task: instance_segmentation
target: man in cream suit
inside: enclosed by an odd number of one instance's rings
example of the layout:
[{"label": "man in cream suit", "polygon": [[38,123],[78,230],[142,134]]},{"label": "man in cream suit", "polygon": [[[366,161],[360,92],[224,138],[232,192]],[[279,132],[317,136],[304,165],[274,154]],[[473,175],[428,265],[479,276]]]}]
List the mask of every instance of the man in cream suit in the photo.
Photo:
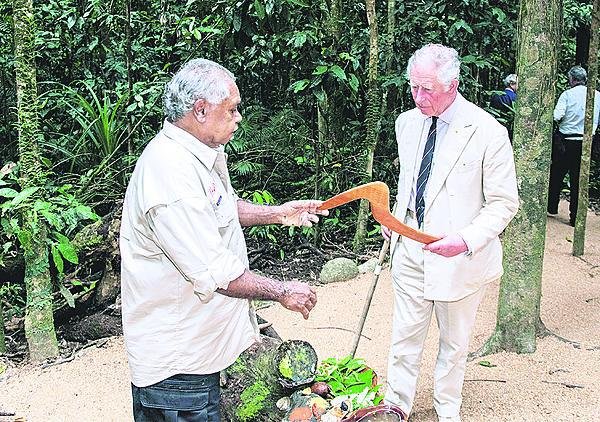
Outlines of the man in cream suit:
[{"label": "man in cream suit", "polygon": [[[513,155],[506,129],[489,114],[463,97],[458,91],[460,63],[456,50],[441,45],[429,44],[416,51],[408,62],[407,71],[413,98],[417,107],[399,115],[395,125],[400,163],[396,216],[410,226],[442,238],[426,246],[410,239],[391,235],[392,271],[395,298],[392,339],[388,365],[388,376],[385,401],[399,406],[409,414],[412,408],[423,347],[433,312],[440,330],[439,347],[434,376],[434,405],[440,421],[460,421],[461,394],[470,338],[477,310],[487,284],[498,279],[502,273],[502,247],[498,236],[517,212],[518,196]],[[384,227],[383,235],[388,238],[391,233]]]}]

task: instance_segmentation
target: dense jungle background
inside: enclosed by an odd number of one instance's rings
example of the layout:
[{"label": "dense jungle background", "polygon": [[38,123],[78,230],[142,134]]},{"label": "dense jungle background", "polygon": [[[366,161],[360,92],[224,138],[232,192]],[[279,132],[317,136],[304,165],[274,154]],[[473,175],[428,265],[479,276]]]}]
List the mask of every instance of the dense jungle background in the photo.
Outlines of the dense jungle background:
[{"label": "dense jungle background", "polygon": [[[503,89],[502,78],[515,71],[518,2],[507,0],[425,0],[398,2],[390,0],[376,2],[378,31],[368,24],[365,2],[286,0],[145,1],[51,0],[33,3],[35,63],[41,135],[38,139],[41,167],[37,184],[22,184],[17,128],[17,86],[15,72],[13,2],[0,0],[0,224],[0,313],[6,322],[8,354],[18,360],[26,356],[22,326],[26,299],[22,245],[26,240],[20,209],[34,194],[36,215],[48,228],[47,240],[56,324],[67,340],[86,340],[73,331],[75,314],[89,314],[99,309],[109,316],[118,292],[118,238],[119,211],[127,182],[138,156],[163,122],[161,94],[166,81],[187,60],[201,56],[221,63],[235,74],[243,98],[241,127],[227,147],[233,185],[241,197],[259,203],[274,204],[293,199],[326,198],[361,183],[380,179],[395,189],[397,151],[393,123],[399,113],[414,107],[404,73],[407,60],[414,50],[431,41],[455,47],[462,58],[461,92],[468,99],[488,109],[491,93]],[[336,210],[317,227],[302,230],[268,226],[247,230],[252,268],[283,278],[316,279],[319,266],[328,256],[364,256],[380,245],[379,227],[370,219],[361,237],[358,217],[359,207],[357,203]],[[558,92],[566,89],[566,71],[576,63],[586,66],[592,1],[564,0],[562,49],[560,54]],[[593,201],[600,196],[599,160],[592,160],[589,191]],[[378,73],[373,74],[369,53],[372,40],[378,40]]]}]

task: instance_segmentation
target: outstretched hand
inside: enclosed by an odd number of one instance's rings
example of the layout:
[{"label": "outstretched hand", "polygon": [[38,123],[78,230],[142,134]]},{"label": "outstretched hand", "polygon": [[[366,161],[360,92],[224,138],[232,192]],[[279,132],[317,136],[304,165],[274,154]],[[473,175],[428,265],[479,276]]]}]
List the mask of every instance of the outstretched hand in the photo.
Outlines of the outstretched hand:
[{"label": "outstretched hand", "polygon": [[303,315],[304,319],[308,319],[310,312],[317,303],[316,291],[306,283],[292,281],[285,283],[284,292],[279,301],[282,306],[289,310],[299,312]]},{"label": "outstretched hand", "polygon": [[280,206],[281,220],[281,224],[287,226],[299,226],[310,227],[319,220],[318,215],[326,216],[330,213],[326,210],[316,210],[323,202],[318,200],[296,200],[294,201],[290,201],[285,203]]}]

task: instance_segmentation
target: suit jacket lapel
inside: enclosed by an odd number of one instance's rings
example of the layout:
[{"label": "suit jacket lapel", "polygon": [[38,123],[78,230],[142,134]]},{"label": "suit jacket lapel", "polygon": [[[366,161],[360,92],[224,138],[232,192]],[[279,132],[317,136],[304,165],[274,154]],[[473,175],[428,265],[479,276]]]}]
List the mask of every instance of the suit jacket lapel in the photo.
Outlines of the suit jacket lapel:
[{"label": "suit jacket lapel", "polygon": [[416,161],[422,134],[424,117],[415,117],[414,121],[408,124],[409,132],[402,137],[406,140],[406,155],[403,164],[405,165],[404,174],[404,198],[410,198],[413,182],[415,166]]},{"label": "suit jacket lapel", "polygon": [[431,207],[427,204],[433,204],[451,170],[452,170],[464,149],[471,139],[477,127],[472,122],[468,122],[463,116],[457,114],[454,118],[449,127],[444,138],[440,140],[435,159],[436,159],[428,183],[426,197],[426,209],[425,214]]}]

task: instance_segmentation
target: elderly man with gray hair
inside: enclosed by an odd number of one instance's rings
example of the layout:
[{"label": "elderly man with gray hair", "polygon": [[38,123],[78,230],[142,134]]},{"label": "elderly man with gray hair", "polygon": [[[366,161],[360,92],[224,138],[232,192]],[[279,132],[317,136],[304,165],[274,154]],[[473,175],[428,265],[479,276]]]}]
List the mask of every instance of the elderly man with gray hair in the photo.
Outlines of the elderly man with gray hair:
[{"label": "elderly man with gray hair", "polygon": [[505,88],[503,94],[494,94],[490,101],[490,105],[494,108],[501,112],[505,112],[511,110],[515,101],[516,101],[517,97],[518,79],[516,74],[510,74],[505,77],[503,81]]},{"label": "elderly man with gray hair", "polygon": [[[554,134],[550,175],[547,212],[551,215],[557,215],[559,202],[564,179],[567,173],[569,174],[570,191],[569,216],[569,225],[574,226],[578,208],[579,182],[586,103],[587,89],[587,72],[580,66],[574,66],[568,72],[568,76],[570,88],[561,94],[554,109],[554,119],[558,124],[558,132]],[[600,111],[600,92],[596,91],[595,96],[593,118],[593,127],[592,134],[597,129]]]},{"label": "elderly man with gray hair", "polygon": [[[441,239],[426,245],[394,234],[391,238],[391,265],[394,293],[394,312],[385,401],[399,406],[409,414],[412,410],[423,349],[431,319],[434,313],[439,329],[439,346],[434,375],[434,406],[440,421],[459,422],[463,383],[470,338],[478,307],[488,284],[497,281],[502,273],[502,247],[498,236],[517,212],[518,196],[513,155],[506,129],[487,112],[467,100],[458,92],[460,63],[457,50],[437,44],[429,44],[416,51],[408,61],[407,74],[416,107],[399,115],[395,126],[400,164],[396,212],[396,217],[411,227],[436,235]],[[384,237],[390,236],[389,230],[383,228]]]},{"label": "elderly man with gray hair", "polygon": [[241,99],[233,74],[223,67],[209,60],[195,59],[183,66],[166,86],[164,97],[165,121],[162,129],[146,147],[138,161],[128,186],[124,202],[120,238],[122,265],[122,311],[124,335],[131,375],[134,419],[139,422],[162,421],[219,422],[219,372],[233,363],[241,353],[260,338],[256,318],[250,299],[272,300],[293,311],[300,312],[306,319],[317,301],[315,290],[301,282],[281,282],[250,272],[242,226],[269,224],[309,226],[318,221],[320,201],[292,201],[279,206],[254,205],[238,198],[230,182],[223,146],[232,138],[242,118],[238,109]]}]

